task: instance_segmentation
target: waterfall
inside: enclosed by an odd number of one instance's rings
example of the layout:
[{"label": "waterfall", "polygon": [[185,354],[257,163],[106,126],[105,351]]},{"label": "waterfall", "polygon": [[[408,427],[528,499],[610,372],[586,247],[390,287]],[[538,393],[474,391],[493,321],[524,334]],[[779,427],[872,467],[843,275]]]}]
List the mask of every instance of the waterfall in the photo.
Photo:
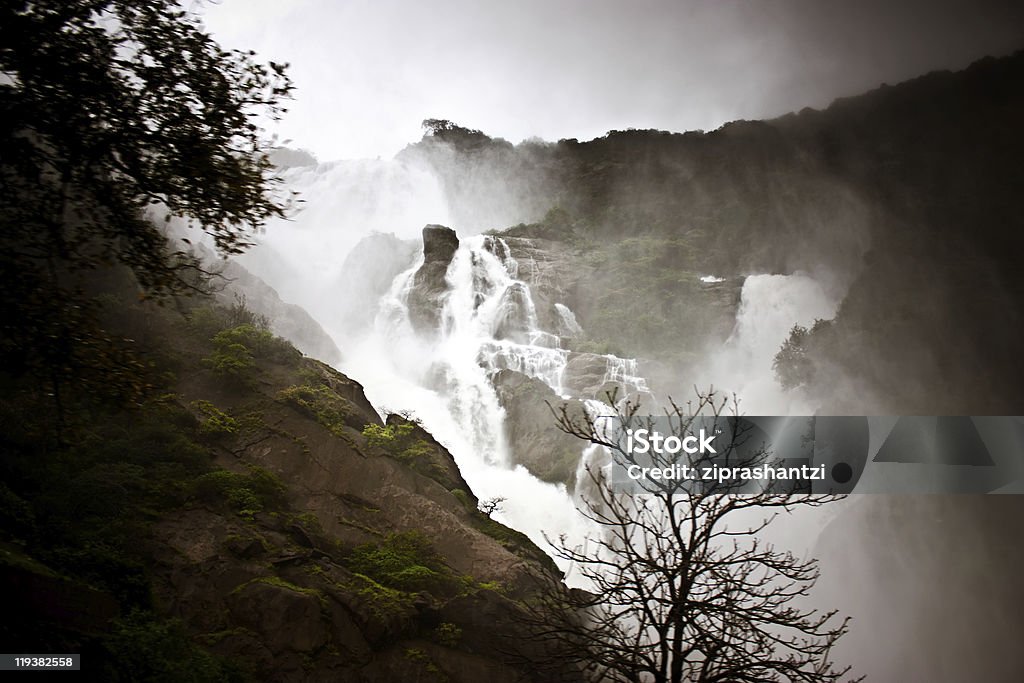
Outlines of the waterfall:
[{"label": "waterfall", "polygon": [[[498,236],[463,236],[448,267],[436,334],[422,334],[410,323],[408,301],[422,257],[404,267],[378,301],[366,300],[372,324],[354,334],[336,314],[326,328],[335,339],[345,339],[341,370],[363,384],[369,400],[382,412],[410,411],[453,454],[467,481],[480,498],[505,497],[504,510],[495,517],[526,534],[542,548],[547,547],[543,532],[581,543],[592,530],[565,486],[541,482],[522,467],[511,467],[505,433],[505,415],[490,377],[506,368],[540,380],[561,397],[581,396],[592,416],[611,415],[613,408],[574,388],[567,375],[573,341],[586,335],[583,327],[566,304],[557,303],[548,318],[557,329],[541,329],[533,291],[539,271],[537,262],[518,263],[506,241]],[[357,240],[375,230],[395,233],[400,238],[418,238],[426,220],[447,221],[448,209],[436,179],[423,170],[398,162],[364,161],[294,168],[284,172],[287,183],[302,193],[307,202],[294,221],[271,223],[262,239],[263,246],[242,257],[247,266],[279,291],[283,297],[304,307],[320,321],[330,321],[339,301],[350,293],[335,286],[343,258]],[[794,323],[811,324],[815,317],[831,317],[836,305],[811,278],[800,276],[755,275],[746,279],[735,329],[726,346],[705,364],[706,377],[695,378],[701,387],[711,383],[742,394],[745,410],[777,414],[794,409],[792,400],[783,406],[771,370],[771,359]],[[636,360],[607,355],[585,358],[588,392],[614,383],[624,397],[651,396]],[[581,443],[578,473],[588,466],[604,466],[607,454]]]},{"label": "waterfall", "polygon": [[239,262],[274,288],[284,300],[302,306],[322,324],[337,342],[345,338],[346,329],[331,329],[335,301],[339,294],[335,289],[345,257],[359,240],[373,232],[392,233],[402,239],[418,239],[426,218],[444,223],[449,220],[450,212],[440,183],[430,170],[412,163],[379,160],[347,160],[285,169],[281,173],[286,189],[299,193],[300,202],[288,220],[271,220],[261,234],[254,237],[259,246],[238,257]]},{"label": "waterfall", "polygon": [[735,393],[740,399],[741,412],[750,415],[814,414],[815,406],[795,392],[784,392],[774,376],[772,361],[795,324],[811,327],[816,319],[830,319],[834,317],[839,301],[828,293],[820,283],[809,276],[799,273],[788,275],[751,275],[745,279],[733,331],[723,346],[706,360],[697,382],[698,387],[706,388],[710,386],[729,395]]},{"label": "waterfall", "polygon": [[561,347],[560,337],[539,328],[530,286],[516,278],[519,268],[504,240],[488,236],[463,237],[448,267],[440,321],[435,335],[417,333],[410,321],[407,300],[422,259],[397,276],[380,304],[372,332],[354,347],[347,348],[342,370],[362,383],[371,402],[388,410],[410,410],[454,456],[467,481],[480,498],[504,497],[503,511],[494,516],[525,533],[542,548],[547,546],[543,534],[564,534],[583,541],[590,524],[580,515],[565,486],[540,482],[522,467],[510,467],[504,429],[505,415],[489,376],[507,368],[541,380],[561,395],[566,393],[562,382],[570,351]]}]

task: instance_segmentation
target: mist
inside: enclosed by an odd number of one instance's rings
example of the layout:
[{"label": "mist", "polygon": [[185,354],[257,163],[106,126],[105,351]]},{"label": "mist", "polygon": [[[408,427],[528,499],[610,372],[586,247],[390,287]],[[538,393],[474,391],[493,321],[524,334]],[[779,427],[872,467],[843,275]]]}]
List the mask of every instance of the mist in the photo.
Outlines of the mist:
[{"label": "mist", "polygon": [[532,137],[590,139],[615,129],[712,130],[731,120],[767,118],[806,107],[823,107],[831,100],[934,70],[960,68],[985,55],[1003,55],[1024,44],[1024,9],[1013,1],[919,0],[898,3],[795,0],[784,2],[626,2],[572,0],[555,4],[529,0],[514,5],[447,0],[425,4],[392,1],[337,4],[321,0],[282,3],[265,0],[225,0],[217,4],[196,3],[215,36],[229,46],[255,50],[266,58],[290,62],[299,94],[285,120],[271,131],[324,159],[391,157],[417,136],[421,119],[445,117],[515,142]]},{"label": "mist", "polygon": [[[927,207],[986,167],[963,149],[991,149],[1010,126],[983,104],[974,112],[959,81],[929,80],[913,97],[912,117],[890,102],[888,88],[822,112],[801,111],[941,69],[960,70],[980,57],[1005,55],[1024,45],[1024,9],[1016,3],[783,2],[521,4],[516,6],[355,4],[340,8],[312,1],[290,5],[256,3],[242,15],[228,2],[206,10],[207,23],[223,39],[293,63],[299,98],[277,134],[285,147],[306,149],[325,162],[299,155],[281,173],[305,202],[290,220],[268,224],[260,246],[238,259],[286,299],[307,309],[341,348],[340,369],[360,382],[380,412],[408,411],[450,450],[479,498],[506,498],[498,518],[547,548],[545,538],[562,533],[582,543],[593,531],[574,509],[580,500],[572,478],[547,478],[518,459],[517,449],[553,447],[543,433],[525,446],[508,443],[515,406],[496,377],[507,370],[529,377],[533,401],[565,399],[595,414],[608,409],[599,392],[612,384],[651,407],[687,397],[694,385],[738,396],[743,413],[764,415],[1010,413],[1019,408],[1011,374],[992,380],[1012,357],[999,337],[987,344],[954,329],[967,300],[987,324],[1009,309],[1007,330],[1018,330],[1013,287],[997,248],[976,254],[938,216],[950,207]],[[997,605],[1019,597],[1007,586],[1014,568],[991,524],[1017,518],[1019,504],[959,499],[925,500],[862,496],[824,510],[784,518],[769,539],[822,560],[823,581],[811,599],[854,616],[854,626],[840,648],[840,659],[880,679],[1006,677],[1008,670],[985,654],[985,643],[1005,655],[1021,632],[1020,621]],[[451,226],[459,241],[442,282],[438,328],[415,329],[408,296],[424,263],[425,224]],[[622,310],[623,290],[643,290],[638,271],[671,270],[655,256],[659,249],[679,258],[681,275],[670,280],[677,307]],[[795,325],[809,328],[826,321],[806,345],[811,375],[795,389],[782,388],[774,359]],[[664,326],[701,311],[694,336],[663,341],[636,332],[644,313]],[[974,116],[1004,125],[978,144],[955,137]],[[420,120],[442,115],[462,127],[455,136],[421,135]],[[929,170],[950,157],[948,185],[934,184],[906,158]],[[629,277],[614,271],[620,244],[640,254]],[[995,231],[1002,205],[997,197],[990,216],[965,203],[983,230]],[[949,125],[918,113],[943,109],[941,102],[966,103]],[[575,476],[601,456],[579,444],[572,457]],[[965,285],[960,255],[982,274]],[[510,318],[523,322],[514,339],[498,330]],[[985,591],[976,586],[986,568],[998,576]],[[891,335],[899,348],[887,356],[879,342]],[[647,130],[716,132],[672,136]],[[953,93],[936,105],[932,87]],[[503,248],[480,236],[493,231]],[[515,287],[518,304],[501,296]],[[967,357],[961,371],[948,358]]]}]

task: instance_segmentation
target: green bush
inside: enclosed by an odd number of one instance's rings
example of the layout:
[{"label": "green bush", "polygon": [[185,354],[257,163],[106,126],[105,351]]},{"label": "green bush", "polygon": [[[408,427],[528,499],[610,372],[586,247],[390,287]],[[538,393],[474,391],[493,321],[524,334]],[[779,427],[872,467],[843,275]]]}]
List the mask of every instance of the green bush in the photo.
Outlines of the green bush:
[{"label": "green bush", "polygon": [[290,362],[301,358],[301,354],[287,341],[275,336],[267,330],[245,323],[216,333],[212,338],[215,350],[203,362],[219,374],[238,377],[244,377],[256,367],[256,359],[264,359],[278,363]]},{"label": "green bush", "polygon": [[237,666],[204,650],[191,641],[183,625],[177,620],[159,621],[152,615],[134,611],[127,617],[116,622],[114,630],[103,639],[103,645],[109,656],[104,658],[108,661],[100,678],[116,683],[132,681],[152,681],[159,682],[188,681],[195,682],[243,681],[247,678]]},{"label": "green bush", "polygon": [[462,629],[453,623],[447,622],[442,622],[436,628],[434,634],[434,638],[438,644],[447,647],[456,647],[460,642],[462,635]]},{"label": "green bush", "polygon": [[289,342],[272,334],[269,330],[260,328],[248,323],[218,332],[213,338],[214,345],[220,347],[241,344],[247,348],[256,358],[264,358],[278,362],[283,362],[295,359],[302,356]]},{"label": "green bush", "polygon": [[247,347],[239,343],[219,343],[213,353],[203,361],[216,373],[229,376],[238,377],[244,376],[255,367],[254,357]]},{"label": "green bush", "polygon": [[200,433],[207,435],[233,435],[239,430],[239,421],[215,407],[211,402],[203,400],[196,400],[189,405],[204,417],[200,422]]},{"label": "green bush", "polygon": [[219,470],[202,475],[196,480],[193,490],[195,496],[206,503],[215,504],[224,500],[240,515],[250,518],[256,513],[283,505],[285,487],[277,476],[257,466],[250,466],[250,472],[246,474],[223,470]]},{"label": "green bush", "polygon": [[278,395],[278,400],[298,407],[313,417],[336,436],[343,436],[346,425],[345,418],[354,412],[354,408],[350,402],[326,386],[295,385],[282,390]]},{"label": "green bush", "polygon": [[362,433],[371,447],[380,449],[390,456],[405,462],[411,462],[428,457],[433,453],[433,449],[428,442],[415,436],[415,423],[408,423],[381,425],[372,423],[365,426]]},{"label": "green bush", "polygon": [[449,572],[425,535],[416,531],[389,534],[381,543],[370,543],[359,546],[353,550],[348,563],[349,567],[354,573],[363,575],[386,587],[411,592],[436,589],[448,582]]}]

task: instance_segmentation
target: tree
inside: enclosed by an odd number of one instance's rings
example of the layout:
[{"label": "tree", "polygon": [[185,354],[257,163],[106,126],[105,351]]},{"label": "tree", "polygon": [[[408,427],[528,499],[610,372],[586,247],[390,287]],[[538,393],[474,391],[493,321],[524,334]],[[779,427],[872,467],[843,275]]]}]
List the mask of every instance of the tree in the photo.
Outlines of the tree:
[{"label": "tree", "polygon": [[251,52],[224,50],[205,32],[199,19],[174,0],[17,0],[5,2],[0,11],[0,219],[0,359],[11,373],[42,367],[53,379],[55,397],[59,380],[98,360],[113,343],[90,315],[89,292],[100,267],[118,265],[129,268],[146,295],[159,297],[203,288],[199,261],[184,250],[175,250],[147,210],[158,205],[165,209],[167,220],[176,217],[211,234],[222,254],[236,254],[251,245],[251,235],[270,217],[285,215],[290,200],[280,195],[256,117],[276,118],[284,111],[280,103],[293,89],[282,64],[256,64]]},{"label": "tree", "polygon": [[776,378],[784,389],[788,390],[810,385],[814,382],[817,370],[813,352],[821,348],[823,338],[827,337],[832,328],[832,321],[817,319],[810,329],[797,324],[791,329],[790,334],[773,359],[773,368]]},{"label": "tree", "polygon": [[[849,623],[831,611],[821,613],[796,605],[818,579],[816,563],[776,549],[757,538],[778,514],[799,506],[820,506],[839,498],[833,495],[794,495],[773,485],[750,488],[750,482],[730,479],[682,486],[676,481],[647,479],[640,494],[617,490],[602,468],[590,466],[581,512],[601,531],[582,548],[570,545],[564,536],[551,544],[557,553],[590,588],[583,591],[549,583],[540,605],[528,617],[537,639],[560,660],[573,662],[601,681],[731,681],[804,681],[810,683],[837,681],[850,670],[834,667],[829,650],[846,631]],[[697,467],[726,463],[735,468],[776,463],[763,444],[747,443],[748,429],[742,420],[723,415],[727,403],[710,392],[683,408],[673,403],[664,418],[679,439],[693,433],[698,424],[713,432],[724,430],[717,453],[697,454],[689,460]],[[651,454],[651,461],[642,463],[603,420],[569,411],[564,406],[555,413],[561,430],[609,450],[622,467],[635,463],[662,468],[676,461],[676,456]],[[612,417],[624,429],[653,428],[650,418],[640,419],[635,404],[625,401]]]}]

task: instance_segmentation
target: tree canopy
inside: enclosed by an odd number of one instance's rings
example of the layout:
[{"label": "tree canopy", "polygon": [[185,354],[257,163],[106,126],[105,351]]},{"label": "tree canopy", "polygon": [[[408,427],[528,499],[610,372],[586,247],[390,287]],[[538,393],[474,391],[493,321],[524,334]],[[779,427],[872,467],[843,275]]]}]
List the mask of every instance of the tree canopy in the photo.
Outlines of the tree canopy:
[{"label": "tree canopy", "polygon": [[199,17],[174,0],[25,0],[4,2],[0,10],[0,185],[0,318],[0,358],[11,373],[42,367],[56,384],[88,357],[103,367],[110,357],[109,338],[90,317],[89,297],[100,266],[127,266],[146,294],[160,296],[196,289],[199,262],[185,250],[173,248],[150,210],[158,207],[168,221],[175,217],[210,234],[223,255],[239,253],[251,244],[251,237],[269,217],[284,216],[291,200],[279,190],[259,117],[278,118],[293,87],[283,64],[256,62],[254,53],[221,48],[206,32]]},{"label": "tree canopy", "polygon": [[145,286],[173,290],[178,284],[162,249],[162,236],[143,214],[146,206],[158,203],[210,233],[223,253],[236,253],[249,245],[247,234],[269,217],[282,215],[286,204],[274,195],[272,170],[256,119],[261,114],[277,117],[292,87],[282,64],[254,62],[252,52],[224,50],[205,32],[199,18],[183,9],[176,0],[46,0],[6,3],[0,19],[0,108],[3,160],[0,169],[6,190],[0,208],[6,237],[19,239],[21,248],[8,257],[58,258],[73,266],[116,260],[132,267]]}]

